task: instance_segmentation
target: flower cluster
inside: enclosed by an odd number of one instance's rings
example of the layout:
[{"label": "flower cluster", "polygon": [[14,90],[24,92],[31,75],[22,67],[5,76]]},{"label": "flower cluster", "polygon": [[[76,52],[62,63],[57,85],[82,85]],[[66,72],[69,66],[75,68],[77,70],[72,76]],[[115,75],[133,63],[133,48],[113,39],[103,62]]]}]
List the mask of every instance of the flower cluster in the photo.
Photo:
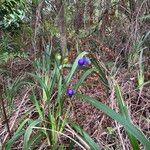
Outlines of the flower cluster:
[{"label": "flower cluster", "polygon": [[90,59],[88,57],[84,57],[78,60],[78,65],[81,66],[87,65],[91,64]]}]

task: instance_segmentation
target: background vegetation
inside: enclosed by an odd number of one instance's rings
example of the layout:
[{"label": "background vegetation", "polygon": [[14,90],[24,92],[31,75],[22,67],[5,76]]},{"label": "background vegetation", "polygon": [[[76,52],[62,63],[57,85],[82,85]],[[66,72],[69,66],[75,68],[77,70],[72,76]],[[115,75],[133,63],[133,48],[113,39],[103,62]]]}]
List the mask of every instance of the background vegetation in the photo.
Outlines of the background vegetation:
[{"label": "background vegetation", "polygon": [[132,150],[150,149],[150,66],[149,68],[150,60],[150,2],[146,0],[48,0],[2,0],[0,2],[0,115],[0,149],[21,149],[25,150],[30,149],[73,150],[71,149],[98,150],[102,149],[107,150]]}]

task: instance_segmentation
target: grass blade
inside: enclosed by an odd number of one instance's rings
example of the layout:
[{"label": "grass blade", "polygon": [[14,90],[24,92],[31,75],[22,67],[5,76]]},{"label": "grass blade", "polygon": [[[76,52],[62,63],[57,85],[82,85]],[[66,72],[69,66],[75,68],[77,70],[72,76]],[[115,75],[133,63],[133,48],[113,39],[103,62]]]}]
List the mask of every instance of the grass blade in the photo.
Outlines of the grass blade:
[{"label": "grass blade", "polygon": [[31,100],[35,106],[38,113],[41,119],[43,120],[44,118],[43,108],[42,108],[37,100],[37,99],[34,92],[31,93],[33,93],[30,97]]},{"label": "grass blade", "polygon": [[78,66],[78,60],[84,56],[85,55],[89,53],[86,52],[82,52],[82,53],[78,55],[78,56],[73,64],[73,65],[70,72],[67,77],[66,80],[66,87],[68,85],[72,78],[72,77]]},{"label": "grass blade", "polygon": [[102,68],[104,67],[100,66],[101,65],[97,62],[96,58],[92,57],[91,61],[93,65],[94,65],[98,72],[98,74],[100,78],[104,85],[108,88],[109,86],[108,80],[107,79],[106,74]]},{"label": "grass blade", "polygon": [[90,69],[89,69],[86,71],[84,73],[80,78],[76,85],[75,86],[74,88],[76,92],[77,90],[87,77],[89,75],[96,70],[94,69],[96,68],[92,68]]},{"label": "grass blade", "polygon": [[78,126],[78,125],[74,124],[72,126],[82,137],[85,142],[90,146],[91,150],[100,150],[99,146],[95,143],[93,139],[82,129]]},{"label": "grass blade", "polygon": [[34,122],[33,120],[26,130],[24,137],[23,144],[23,150],[26,150],[30,148],[28,148],[28,144],[32,131],[32,130],[35,126],[41,122],[40,120],[35,120]]},{"label": "grass blade", "polygon": [[17,130],[11,138],[12,139],[8,140],[5,146],[5,149],[9,149],[7,150],[11,149],[11,147],[14,143],[25,131],[22,131],[22,130],[24,126],[29,120],[30,119],[27,119],[23,121],[20,125]]},{"label": "grass blade", "polygon": [[[128,113],[127,107],[124,102],[120,87],[119,86],[117,83],[115,86],[115,91],[119,106],[120,113],[124,118],[125,119],[129,122],[132,123],[130,117]],[[133,135],[128,132],[127,131],[128,137],[132,146],[133,150],[140,150],[140,148],[137,140]]]}]

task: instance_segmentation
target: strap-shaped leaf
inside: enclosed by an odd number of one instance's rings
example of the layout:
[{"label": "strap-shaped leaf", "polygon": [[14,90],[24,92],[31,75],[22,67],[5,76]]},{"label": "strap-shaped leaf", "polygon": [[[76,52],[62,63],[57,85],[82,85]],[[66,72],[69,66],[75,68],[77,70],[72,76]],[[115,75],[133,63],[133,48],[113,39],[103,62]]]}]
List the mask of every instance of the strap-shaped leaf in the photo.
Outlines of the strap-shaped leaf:
[{"label": "strap-shaped leaf", "polygon": [[128,121],[121,115],[117,113],[113,110],[104,104],[100,102],[95,99],[88,96],[87,96],[80,94],[76,94],[77,97],[83,99],[88,102],[94,106],[98,109],[102,111],[112,118],[113,119],[117,121],[124,126],[125,129],[131,134],[135,137],[144,145],[146,150],[149,150],[150,146],[150,142],[140,130],[131,123]]}]

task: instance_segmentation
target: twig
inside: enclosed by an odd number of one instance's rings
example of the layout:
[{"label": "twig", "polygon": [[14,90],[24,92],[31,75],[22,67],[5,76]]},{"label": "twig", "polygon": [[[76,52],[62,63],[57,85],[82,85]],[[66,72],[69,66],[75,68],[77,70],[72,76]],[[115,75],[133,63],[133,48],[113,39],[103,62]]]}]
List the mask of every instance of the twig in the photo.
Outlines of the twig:
[{"label": "twig", "polygon": [[9,122],[8,118],[6,113],[5,104],[2,97],[3,90],[3,86],[4,85],[0,84],[0,99],[1,103],[0,101],[1,104],[4,117],[5,121],[3,122],[6,122],[7,129],[9,137],[11,138],[11,134],[9,125],[8,121]]},{"label": "twig", "polygon": [[122,142],[122,149],[125,150],[126,150],[125,145],[123,141],[123,138],[120,132],[120,129],[117,122],[115,120],[115,122],[118,132],[120,139],[121,144]]},{"label": "twig", "polygon": [[90,150],[90,148],[88,144],[74,131],[69,125],[70,124],[66,124],[66,125],[68,128],[69,129],[65,128],[67,129],[65,130],[69,132],[73,134],[71,135],[75,135],[78,140],[85,146],[87,150]]}]

